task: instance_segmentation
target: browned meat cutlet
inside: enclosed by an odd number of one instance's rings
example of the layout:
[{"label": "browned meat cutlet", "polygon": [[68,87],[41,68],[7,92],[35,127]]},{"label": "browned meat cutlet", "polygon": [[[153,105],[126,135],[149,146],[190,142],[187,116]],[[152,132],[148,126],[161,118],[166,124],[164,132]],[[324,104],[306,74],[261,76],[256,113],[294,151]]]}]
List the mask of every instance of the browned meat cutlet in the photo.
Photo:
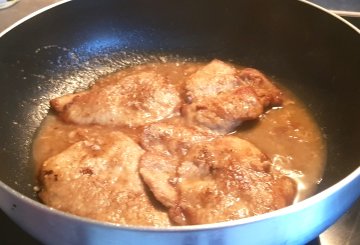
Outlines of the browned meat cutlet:
[{"label": "browned meat cutlet", "polygon": [[51,157],[44,162],[39,176],[42,184],[42,189],[39,195],[44,203],[54,208],[77,215],[98,220],[120,224],[151,226],[168,226],[170,223],[167,213],[155,207],[154,202],[150,199],[143,183],[139,175],[138,169],[139,159],[145,151],[125,134],[118,132],[113,132],[108,134],[102,135],[75,143],[60,153]]},{"label": "browned meat cutlet", "polygon": [[177,154],[184,155],[193,143],[203,141],[209,140],[214,138],[218,135],[209,130],[206,128],[202,128],[195,125],[186,125],[182,118],[176,118],[164,122],[160,122],[151,124],[145,127],[141,136],[141,144],[144,149],[150,152],[157,152],[164,155],[175,155]]},{"label": "browned meat cutlet", "polygon": [[161,154],[157,152],[146,152],[141,158],[139,171],[144,181],[151,191],[157,200],[162,203],[165,207],[170,208],[177,202],[178,198],[178,194],[176,188],[176,177],[179,158],[175,156],[166,156]]},{"label": "browned meat cutlet", "polygon": [[224,134],[228,133],[236,129],[243,121],[256,119],[263,113],[266,108],[282,104],[281,91],[274,86],[262,73],[254,69],[248,68],[239,71],[230,65],[218,60],[214,60],[201,68],[190,77],[186,84],[186,92],[185,101],[188,103],[182,106],[182,113],[187,120],[196,124],[204,126]]},{"label": "browned meat cutlet", "polygon": [[249,86],[241,86],[233,91],[219,94],[215,97],[204,98],[198,102],[187,105],[184,106],[182,112],[183,115],[190,124],[192,122],[196,124],[204,126],[216,132],[225,134],[233,131],[244,121],[256,119],[264,112],[264,108],[253,88]]},{"label": "browned meat cutlet", "polygon": [[204,66],[199,69],[193,74],[190,77],[186,82],[185,86],[186,94],[186,101],[190,103],[198,101],[204,98],[216,96],[220,93],[230,91],[239,86],[239,82],[237,76],[237,69],[230,65],[223,62],[219,60],[215,59],[208,64]]},{"label": "browned meat cutlet", "polygon": [[266,78],[266,76],[259,71],[255,69],[251,68],[246,68],[241,70],[238,74],[238,78],[241,82],[241,86],[249,86],[253,88],[261,103],[265,107],[280,105],[283,101],[281,92],[270,80]]},{"label": "browned meat cutlet", "polygon": [[173,85],[169,84],[164,77],[154,72],[139,72],[139,73],[113,79],[101,84],[96,84],[87,91],[71,95],[67,95],[51,100],[51,105],[59,114],[64,121],[79,124],[94,124],[116,126],[129,126],[134,127],[157,121],[170,116],[177,110],[180,102],[179,94]]},{"label": "browned meat cutlet", "polygon": [[194,143],[211,140],[217,136],[209,130],[194,126],[186,126],[181,119],[176,119],[169,122],[160,122],[149,125],[145,128],[141,137],[141,144],[146,151],[146,153],[142,156],[139,170],[143,179],[152,191],[155,196],[159,201],[166,206],[169,206],[169,203],[173,203],[177,197],[177,195],[172,182],[175,178],[178,161],[182,156],[186,155],[188,150]]},{"label": "browned meat cutlet", "polygon": [[[281,104],[281,93],[265,76],[255,69],[248,68],[240,70],[219,60],[215,60],[197,70],[185,83],[185,94],[181,87],[169,84],[165,77],[155,72],[138,72],[116,76],[116,79],[105,79],[91,87],[88,91],[62,96],[51,101],[52,106],[64,121],[74,123],[74,126],[96,124],[101,128],[80,128],[71,133],[65,142],[69,147],[45,161],[40,172],[40,179],[44,187],[38,196],[47,204],[55,208],[78,215],[99,220],[122,224],[153,226],[166,226],[172,223],[183,225],[210,223],[232,220],[272,211],[292,203],[296,192],[296,183],[291,179],[272,169],[270,160],[252,144],[233,136],[218,137],[232,131],[244,121],[258,118],[267,107]],[[130,128],[143,129],[143,133],[137,138],[143,149],[127,136],[119,131],[110,131],[111,127],[101,126],[126,126]],[[185,96],[185,103],[182,107],[182,117],[169,118],[177,112],[181,105],[180,94]],[[147,186],[153,195],[165,207],[158,207],[147,191]]]},{"label": "browned meat cutlet", "polygon": [[291,179],[271,169],[271,161],[251,143],[233,136],[225,136],[213,140],[195,143],[184,157],[172,158],[154,154],[142,160],[140,172],[156,170],[156,177],[151,179],[143,178],[153,193],[169,210],[169,215],[172,221],[180,225],[187,225],[211,223],[238,219],[268,212],[290,205],[293,201],[296,193],[296,183]]}]

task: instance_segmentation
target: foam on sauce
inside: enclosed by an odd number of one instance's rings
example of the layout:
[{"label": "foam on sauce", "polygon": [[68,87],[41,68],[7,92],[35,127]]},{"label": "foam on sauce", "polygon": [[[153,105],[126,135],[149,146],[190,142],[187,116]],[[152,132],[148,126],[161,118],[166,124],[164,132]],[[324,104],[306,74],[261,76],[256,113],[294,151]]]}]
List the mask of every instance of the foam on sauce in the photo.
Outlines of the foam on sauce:
[{"label": "foam on sauce", "polygon": [[[237,131],[232,134],[252,142],[272,160],[275,168],[280,168],[287,175],[298,181],[298,194],[295,201],[299,201],[313,194],[317,185],[321,180],[325,162],[326,148],[321,131],[305,105],[291,92],[284,87],[280,86],[283,93],[284,102],[282,107],[274,108],[268,111],[262,116],[258,120],[244,123]],[[43,122],[33,145],[33,155],[37,170],[41,166],[44,161],[50,157],[59,153],[77,141],[77,136],[74,132],[79,128],[92,131],[98,131],[105,133],[111,130],[120,130],[127,134],[138,142],[137,136],[143,127],[136,128],[116,127],[104,127],[96,125],[82,126],[71,124],[67,124],[61,121],[53,114],[50,112]],[[167,63],[156,63],[143,65],[125,69],[101,78],[96,82],[101,83],[113,79],[131,74],[135,72],[152,70],[166,76],[169,83],[175,84],[179,90],[183,89],[185,79],[205,63],[183,62],[169,62]],[[180,115],[172,115],[176,117]]]}]

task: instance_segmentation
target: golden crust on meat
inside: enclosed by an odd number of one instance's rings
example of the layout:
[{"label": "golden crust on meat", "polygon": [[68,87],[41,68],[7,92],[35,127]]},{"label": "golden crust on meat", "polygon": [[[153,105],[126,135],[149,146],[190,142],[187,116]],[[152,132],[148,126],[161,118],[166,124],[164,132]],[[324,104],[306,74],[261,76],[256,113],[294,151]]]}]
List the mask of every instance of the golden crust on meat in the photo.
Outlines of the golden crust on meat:
[{"label": "golden crust on meat", "polygon": [[83,125],[90,124],[94,124],[114,126],[140,126],[148,123],[155,122],[170,116],[177,110],[180,102],[179,95],[177,91],[172,85],[167,83],[164,77],[154,72],[141,72],[137,74],[134,74],[111,81],[107,83],[93,86],[90,90],[76,94],[68,95],[51,100],[52,107],[58,112],[60,117],[65,121]]}]

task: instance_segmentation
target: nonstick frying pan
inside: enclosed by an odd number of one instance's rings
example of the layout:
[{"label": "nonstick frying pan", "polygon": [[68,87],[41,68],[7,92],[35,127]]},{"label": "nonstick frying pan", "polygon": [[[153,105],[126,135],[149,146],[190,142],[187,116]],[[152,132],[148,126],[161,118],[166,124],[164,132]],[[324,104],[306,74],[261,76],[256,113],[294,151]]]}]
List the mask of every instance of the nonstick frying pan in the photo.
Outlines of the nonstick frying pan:
[{"label": "nonstick frying pan", "polygon": [[[345,21],[305,1],[272,0],[174,1],[157,0],[153,1],[138,0],[130,1],[113,0],[101,1],[83,1],[79,0],[60,4],[38,14],[1,34],[0,39],[0,136],[0,208],[25,230],[45,244],[261,244],[303,244],[312,239],[336,221],[360,195],[360,150],[360,116],[358,96],[360,92],[359,74],[360,62],[360,32]],[[327,165],[316,195],[287,208],[266,214],[241,220],[208,225],[162,228],[128,227],[93,221],[51,209],[38,202],[34,193],[35,171],[31,161],[31,142],[42,120],[48,112],[48,99],[86,87],[98,77],[118,69],[141,63],[166,59],[210,60],[217,58],[260,69],[278,80],[297,94],[313,114],[321,128],[327,144]]]}]

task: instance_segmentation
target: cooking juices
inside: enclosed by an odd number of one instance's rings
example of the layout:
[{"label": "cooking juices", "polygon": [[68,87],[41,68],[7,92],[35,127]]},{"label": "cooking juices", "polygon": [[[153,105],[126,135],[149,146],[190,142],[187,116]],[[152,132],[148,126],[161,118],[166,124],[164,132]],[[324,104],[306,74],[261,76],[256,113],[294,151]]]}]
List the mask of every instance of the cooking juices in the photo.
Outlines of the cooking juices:
[{"label": "cooking juices", "polygon": [[[235,137],[247,141],[264,153],[271,164],[271,169],[280,174],[296,180],[297,186],[297,193],[294,202],[299,201],[311,195],[315,190],[317,185],[321,180],[325,161],[326,149],[321,132],[316,123],[304,104],[290,91],[281,85],[277,85],[281,90],[282,103],[264,111],[256,119],[245,121],[237,128],[226,133],[201,125],[195,125],[194,127],[206,128],[204,135],[209,132],[209,139],[220,137]],[[89,142],[100,135],[106,142],[106,135],[111,135],[115,132],[121,132],[140,146],[137,152],[145,152],[149,150],[144,144],[144,130],[154,122],[148,122],[143,125],[101,125],[97,123],[90,123],[80,124],[59,118],[56,113],[51,112],[45,119],[34,142],[33,153],[36,165],[39,170],[39,175],[42,182],[46,176],[53,176],[52,170],[44,174],[41,170],[49,158],[53,160],[75,144],[85,139]],[[96,82],[100,87],[113,81],[133,76],[137,74],[155,73],[165,78],[166,82],[176,89],[184,104],[193,103],[187,96],[187,81],[193,78],[195,74],[207,64],[191,62],[169,62],[167,63],[154,63],[128,68],[101,78]],[[73,213],[101,220],[119,223],[160,226],[183,224],[192,224],[186,216],[186,211],[179,216],[175,216],[170,212],[176,212],[177,208],[185,210],[184,204],[169,205],[161,196],[163,194],[154,189],[153,183],[144,176],[140,180],[151,186],[146,188],[144,194],[150,198],[150,203],[155,206],[153,210],[155,219],[162,220],[158,222],[149,221],[148,217],[134,222],[128,221],[131,217],[127,219],[117,218],[105,218],[83,212]],[[183,127],[184,123],[182,108],[176,108],[171,114],[160,120],[160,121],[173,127]],[[171,186],[175,188],[183,179],[173,177]],[[90,178],[94,173],[90,167],[81,172]],[[185,155],[192,150],[191,146],[185,144]],[[166,217],[167,208],[173,211],[169,211],[170,220]],[[238,217],[247,217],[246,211]],[[96,147],[101,148],[103,143],[98,143]],[[242,66],[235,68],[239,71],[243,70]],[[149,212],[142,209],[138,212]],[[176,159],[184,159],[176,155]],[[118,215],[126,216],[126,212]],[[170,155],[175,153],[169,150]],[[59,174],[54,180],[61,177]],[[177,165],[178,172],[180,167]],[[117,215],[111,214],[112,217]]]}]

